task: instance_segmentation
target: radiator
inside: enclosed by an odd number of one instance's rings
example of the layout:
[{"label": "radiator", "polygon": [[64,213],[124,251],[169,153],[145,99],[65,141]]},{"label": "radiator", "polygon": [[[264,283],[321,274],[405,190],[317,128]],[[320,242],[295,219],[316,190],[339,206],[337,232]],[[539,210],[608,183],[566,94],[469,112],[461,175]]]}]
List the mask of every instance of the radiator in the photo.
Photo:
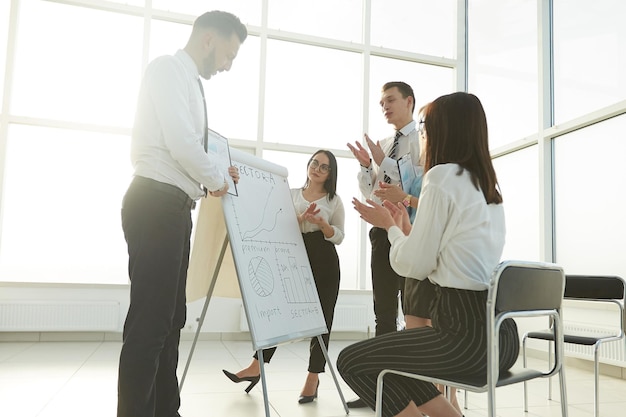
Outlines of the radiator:
[{"label": "radiator", "polygon": [[[624,339],[618,341],[604,342],[600,345],[599,352],[599,361],[603,363],[619,366],[626,366],[626,354],[625,350],[626,346]],[[568,343],[564,344],[565,355],[594,361],[594,353],[593,346],[586,346]],[[616,333],[615,329],[594,328],[582,325],[570,324],[565,323],[564,326],[565,333],[572,332],[590,334],[599,334]]]},{"label": "radiator", "polygon": [[368,332],[369,322],[368,324],[369,310],[370,306],[362,305],[337,305],[335,311],[332,329],[334,331],[349,331]]},{"label": "radiator", "polygon": [[117,331],[119,324],[120,304],[116,301],[0,301],[0,331],[26,332],[53,331]]},{"label": "radiator", "polygon": [[[332,331],[345,331],[368,332],[369,323],[368,322],[368,306],[362,305],[336,305]],[[240,315],[240,330],[245,332],[249,330],[244,308],[242,304]]]}]

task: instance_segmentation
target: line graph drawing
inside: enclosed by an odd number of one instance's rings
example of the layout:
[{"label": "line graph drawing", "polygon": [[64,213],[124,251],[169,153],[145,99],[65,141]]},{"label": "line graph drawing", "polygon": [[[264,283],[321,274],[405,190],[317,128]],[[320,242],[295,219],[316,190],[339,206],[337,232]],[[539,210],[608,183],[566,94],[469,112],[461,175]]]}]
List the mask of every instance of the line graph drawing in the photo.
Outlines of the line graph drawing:
[{"label": "line graph drawing", "polygon": [[[268,219],[264,216],[261,221],[261,223],[258,227],[254,229],[243,233],[242,240],[250,240],[258,235],[263,232],[272,232],[275,228],[278,221],[278,217],[282,212],[282,207],[274,214],[273,218],[273,222],[271,222],[271,217]],[[263,226],[267,221],[268,226]]]},{"label": "line graph drawing", "polygon": [[255,227],[250,230],[243,231],[242,236],[242,240],[248,240],[253,238],[264,232],[271,232],[275,229],[278,222],[278,216],[283,212],[282,208],[278,208],[274,213],[273,217],[267,208],[271,200],[272,194],[274,188],[272,187],[267,195],[267,197],[262,210],[261,211],[262,216],[259,222]]}]

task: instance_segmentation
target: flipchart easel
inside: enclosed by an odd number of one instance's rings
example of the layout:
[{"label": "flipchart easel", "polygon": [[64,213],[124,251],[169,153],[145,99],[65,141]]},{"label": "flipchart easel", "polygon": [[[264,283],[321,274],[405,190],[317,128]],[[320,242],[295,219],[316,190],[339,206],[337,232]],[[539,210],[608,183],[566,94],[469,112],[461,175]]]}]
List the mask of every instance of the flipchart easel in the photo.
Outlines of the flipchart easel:
[{"label": "flipchart easel", "polygon": [[239,168],[241,180],[238,186],[238,196],[227,195],[221,198],[206,198],[201,201],[188,271],[187,298],[191,301],[206,297],[187,362],[180,383],[182,389],[212,295],[242,298],[254,349],[258,354],[266,417],[270,417],[263,354],[262,349],[309,337],[317,337],[346,413],[349,412],[335,372],[321,337],[327,331],[301,234],[297,222],[288,186],[286,169],[248,154],[231,149],[233,164]]}]

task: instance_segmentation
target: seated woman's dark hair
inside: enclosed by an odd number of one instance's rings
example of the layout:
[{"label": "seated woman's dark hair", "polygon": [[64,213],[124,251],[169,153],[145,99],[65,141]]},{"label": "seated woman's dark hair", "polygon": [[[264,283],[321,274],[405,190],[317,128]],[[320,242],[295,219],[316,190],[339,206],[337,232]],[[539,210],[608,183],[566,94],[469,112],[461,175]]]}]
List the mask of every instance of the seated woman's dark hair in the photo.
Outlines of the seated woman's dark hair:
[{"label": "seated woman's dark hair", "polygon": [[487,203],[502,203],[502,198],[489,151],[487,122],[483,107],[479,99],[475,95],[463,92],[457,92],[442,96],[433,101],[425,110],[424,125],[427,137],[426,144],[426,155],[424,172],[437,165],[454,162],[470,172],[473,184],[482,191]]}]

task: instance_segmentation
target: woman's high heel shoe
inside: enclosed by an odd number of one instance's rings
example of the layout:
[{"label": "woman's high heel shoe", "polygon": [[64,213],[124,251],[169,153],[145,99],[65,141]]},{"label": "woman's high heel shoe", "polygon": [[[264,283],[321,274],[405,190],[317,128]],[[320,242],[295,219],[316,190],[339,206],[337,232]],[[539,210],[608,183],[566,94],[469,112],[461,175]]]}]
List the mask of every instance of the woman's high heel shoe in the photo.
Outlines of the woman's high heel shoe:
[{"label": "woman's high heel shoe", "polygon": [[319,380],[314,394],[309,396],[301,395],[300,396],[298,400],[298,403],[301,404],[309,403],[314,401],[318,396]]},{"label": "woman's high heel shoe", "polygon": [[259,381],[260,379],[260,375],[255,376],[251,377],[238,377],[237,375],[223,369],[223,373],[232,381],[236,383],[239,383],[244,381],[251,382],[245,390],[246,393],[249,393]]}]

